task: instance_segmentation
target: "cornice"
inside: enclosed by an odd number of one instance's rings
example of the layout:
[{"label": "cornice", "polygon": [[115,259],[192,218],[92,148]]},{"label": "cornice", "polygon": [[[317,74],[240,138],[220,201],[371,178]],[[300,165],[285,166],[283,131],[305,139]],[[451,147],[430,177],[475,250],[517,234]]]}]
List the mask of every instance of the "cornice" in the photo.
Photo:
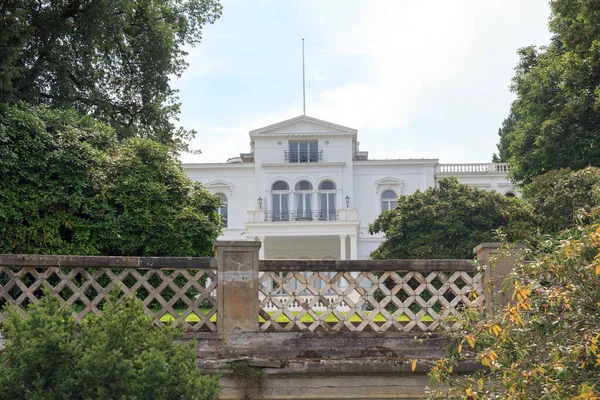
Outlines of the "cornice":
[{"label": "cornice", "polygon": [[255,163],[189,163],[187,164],[182,164],[182,168],[185,170],[204,169],[215,169],[220,168],[237,169],[235,168],[242,169],[255,169]]},{"label": "cornice", "polygon": [[323,131],[314,132],[298,133],[278,133],[276,132],[272,133],[250,134],[251,139],[253,140],[257,138],[291,138],[300,137],[304,138],[311,137],[331,136],[340,137],[356,137],[358,133],[340,132]]},{"label": "cornice", "polygon": [[253,130],[249,132],[250,136],[256,136],[264,134],[269,131],[270,131],[288,126],[298,122],[304,121],[319,125],[340,131],[347,131],[345,132],[356,134],[358,130],[351,128],[329,122],[305,115],[302,115],[297,117],[283,121],[270,125],[257,129]]},{"label": "cornice", "polygon": [[414,165],[433,166],[438,165],[438,159],[396,159],[394,160],[374,160],[354,161],[354,166],[365,166],[388,165]]},{"label": "cornice", "polygon": [[261,163],[262,168],[274,168],[289,167],[296,168],[300,167],[300,166],[304,168],[308,167],[331,166],[337,166],[342,167],[347,164],[344,162],[316,162],[312,163]]}]

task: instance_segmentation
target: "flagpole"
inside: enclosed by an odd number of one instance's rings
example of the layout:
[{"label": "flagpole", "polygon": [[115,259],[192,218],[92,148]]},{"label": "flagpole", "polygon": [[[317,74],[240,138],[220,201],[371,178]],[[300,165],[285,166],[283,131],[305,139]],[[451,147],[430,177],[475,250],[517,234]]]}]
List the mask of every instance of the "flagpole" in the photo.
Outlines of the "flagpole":
[{"label": "flagpole", "polygon": [[304,51],[304,37],[302,40],[302,52],[303,72],[303,115],[306,115],[306,111],[305,94],[305,70]]}]

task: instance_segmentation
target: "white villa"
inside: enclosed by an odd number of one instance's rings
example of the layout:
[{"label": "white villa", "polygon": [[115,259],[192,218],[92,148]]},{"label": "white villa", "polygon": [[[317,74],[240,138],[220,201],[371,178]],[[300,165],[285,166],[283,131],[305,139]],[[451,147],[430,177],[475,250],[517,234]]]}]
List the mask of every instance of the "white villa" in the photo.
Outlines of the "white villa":
[{"label": "white villa", "polygon": [[413,159],[379,160],[369,159],[368,152],[359,150],[356,130],[303,115],[250,132],[251,151],[221,163],[183,164],[184,171],[191,179],[203,183],[208,190],[221,196],[227,204],[219,210],[226,218],[224,233],[218,240],[261,240],[261,259],[368,259],[370,254],[383,240],[383,235],[369,235],[368,227],[382,211],[395,207],[397,197],[411,194],[418,190],[422,191],[436,184],[437,179],[452,175],[457,176],[460,182],[476,187],[496,191],[512,197],[517,193],[506,176],[507,168],[506,164],[439,164],[438,159]]}]

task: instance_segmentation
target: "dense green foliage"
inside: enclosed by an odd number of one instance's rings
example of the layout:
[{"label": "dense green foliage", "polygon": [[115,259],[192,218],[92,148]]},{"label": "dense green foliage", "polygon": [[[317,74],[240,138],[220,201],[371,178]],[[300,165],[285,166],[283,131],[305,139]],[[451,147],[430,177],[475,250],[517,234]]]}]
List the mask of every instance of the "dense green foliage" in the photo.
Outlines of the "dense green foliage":
[{"label": "dense green foliage", "polygon": [[511,163],[511,175],[515,181],[527,184],[536,176],[552,170],[563,168],[581,169],[589,165],[600,166],[600,26],[600,2],[593,0],[551,0],[550,30],[553,34],[550,46],[541,48],[529,47],[519,50],[520,59],[511,88],[516,95],[508,117],[500,130],[499,157],[495,156],[495,161],[502,161]]},{"label": "dense green foliage", "polygon": [[[533,262],[519,262],[505,282],[515,292],[509,306],[494,313],[487,313],[482,310],[467,309],[460,320],[462,329],[454,333],[455,343],[447,357],[437,362],[431,373],[434,380],[450,385],[451,390],[430,393],[429,399],[553,399],[600,399],[600,256],[600,228],[598,224],[581,224],[570,230],[566,230],[543,242],[524,256]],[[475,360],[483,367],[467,377],[453,374],[458,361]],[[589,217],[598,221],[598,214]]]},{"label": "dense green foliage", "polygon": [[0,5],[0,103],[23,101],[36,105],[42,104],[61,109],[73,109],[107,123],[115,129],[120,140],[131,137],[149,138],[177,150],[188,148],[186,141],[193,133],[176,128],[172,121],[179,113],[176,91],[170,87],[169,80],[172,75],[179,76],[186,68],[184,47],[200,42],[202,27],[221,17],[221,6],[218,0],[68,0],[4,0]]},{"label": "dense green foliage", "polygon": [[193,343],[181,344],[174,343],[184,332],[173,327],[156,328],[153,323],[144,313],[142,301],[124,297],[118,299],[114,292],[111,301],[105,304],[102,315],[84,321],[80,327],[76,325],[69,311],[57,297],[48,295],[28,308],[25,319],[18,315],[11,307],[3,324],[6,346],[0,366],[0,399],[43,399],[47,400],[62,399],[188,399],[207,400],[215,398],[219,390],[218,379],[201,375],[195,363],[196,355]]},{"label": "dense green foliage", "polygon": [[511,240],[521,240],[529,228],[531,216],[530,209],[517,198],[510,198],[495,192],[476,189],[460,183],[455,177],[440,179],[437,187],[430,188],[423,192],[418,191],[412,195],[402,196],[398,199],[398,205],[395,209],[382,213],[369,229],[370,233],[385,232],[385,241],[370,256],[375,259],[396,258],[404,259],[409,258],[453,258],[457,259],[473,257],[472,249],[479,243],[493,240],[495,236],[494,230],[501,228]]},{"label": "dense green foliage", "polygon": [[600,168],[589,167],[575,172],[568,169],[555,170],[535,177],[532,183],[526,186],[523,193],[525,198],[531,203],[534,209],[534,225],[541,233],[552,234],[575,226],[578,218],[581,218],[582,210],[588,212],[594,207],[600,205]]},{"label": "dense green foliage", "polygon": [[101,255],[205,256],[212,254],[212,242],[220,233],[220,218],[216,211],[220,200],[186,177],[177,161],[165,146],[150,140],[134,138],[118,143],[112,129],[101,123],[72,111],[51,110],[45,107],[0,107],[0,253],[74,254]]}]

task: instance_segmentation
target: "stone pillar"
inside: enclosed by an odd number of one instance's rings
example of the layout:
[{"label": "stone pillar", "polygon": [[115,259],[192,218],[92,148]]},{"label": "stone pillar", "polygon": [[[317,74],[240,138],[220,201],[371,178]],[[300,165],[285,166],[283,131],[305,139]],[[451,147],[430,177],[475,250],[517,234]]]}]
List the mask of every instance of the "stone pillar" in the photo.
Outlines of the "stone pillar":
[{"label": "stone pillar", "polygon": [[525,248],[523,244],[513,244],[510,252],[501,249],[501,243],[481,243],[473,249],[474,252],[480,265],[485,266],[484,281],[484,285],[486,305],[489,311],[496,311],[504,308],[508,303],[512,296],[512,288],[503,293],[503,282],[510,273],[514,267],[516,259],[514,253],[519,249]]},{"label": "stone pillar", "polygon": [[357,260],[358,258],[358,235],[356,234],[351,234],[350,237],[350,260]]},{"label": "stone pillar", "polygon": [[214,248],[218,266],[217,275],[218,282],[217,291],[218,304],[217,327],[219,335],[226,339],[233,334],[243,332],[259,332],[258,321],[259,304],[258,300],[259,282],[259,250],[262,242],[256,241],[215,241]]},{"label": "stone pillar", "polygon": [[347,256],[346,255],[347,251],[346,250],[346,236],[348,235],[340,235],[340,260],[346,260]]},{"label": "stone pillar", "polygon": [[265,258],[265,236],[259,236],[258,238],[261,244],[261,246],[259,252],[259,258],[260,260],[264,260]]}]

